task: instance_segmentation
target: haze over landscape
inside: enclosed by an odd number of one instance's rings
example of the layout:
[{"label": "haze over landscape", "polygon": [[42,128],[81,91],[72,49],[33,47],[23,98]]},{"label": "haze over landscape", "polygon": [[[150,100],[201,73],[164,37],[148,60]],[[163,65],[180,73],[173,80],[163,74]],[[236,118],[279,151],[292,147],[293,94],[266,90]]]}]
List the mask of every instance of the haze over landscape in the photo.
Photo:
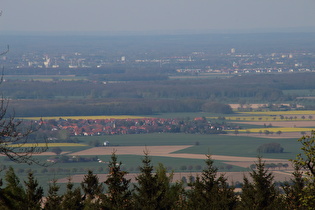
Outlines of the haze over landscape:
[{"label": "haze over landscape", "polygon": [[76,33],[120,33],[124,32],[145,33],[189,33],[222,32],[228,33],[233,32],[256,32],[271,31],[275,32],[284,31],[298,31],[302,32],[314,30],[315,26],[314,20],[315,16],[314,12],[315,4],[314,0],[237,0],[198,0],[194,1],[186,0],[160,0],[156,1],[138,0],[133,0],[129,1],[125,0],[118,1],[108,0],[69,0],[65,1],[61,0],[50,1],[26,0],[2,0],[1,4],[2,16],[0,22],[0,32],[38,33],[42,32],[49,33],[65,32]]},{"label": "haze over landscape", "polygon": [[2,72],[0,92],[3,96],[0,105],[0,209],[182,209],[314,209],[315,203],[315,31],[315,0],[158,0],[2,0],[0,7],[0,68]]}]

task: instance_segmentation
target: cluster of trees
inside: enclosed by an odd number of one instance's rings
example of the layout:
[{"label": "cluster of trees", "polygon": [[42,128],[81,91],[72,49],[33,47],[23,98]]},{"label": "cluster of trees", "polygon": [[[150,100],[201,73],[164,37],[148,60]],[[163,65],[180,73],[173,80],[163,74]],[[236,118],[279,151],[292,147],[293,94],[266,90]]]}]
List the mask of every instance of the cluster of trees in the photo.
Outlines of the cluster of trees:
[{"label": "cluster of trees", "polygon": [[63,163],[67,163],[84,162],[94,162],[98,161],[98,157],[97,156],[89,157],[74,156],[72,157],[65,155],[61,155],[59,156],[55,156],[48,159],[49,162],[54,162],[54,163],[58,162]]},{"label": "cluster of trees", "polygon": [[[279,170],[283,167],[284,168],[288,168],[289,166],[289,164],[285,163],[276,163],[278,164],[274,163],[266,163],[265,166],[265,168],[270,169],[274,169],[278,168]],[[255,169],[256,168],[256,164],[252,164],[250,167],[251,169]]]},{"label": "cluster of trees", "polygon": [[147,151],[142,160],[142,164],[139,168],[140,172],[136,177],[136,183],[125,177],[129,173],[121,169],[122,163],[118,161],[114,151],[108,165],[109,173],[105,182],[100,182],[98,176],[91,171],[86,174],[79,187],[74,188],[70,178],[64,193],[59,193],[60,187],[55,180],[51,181],[44,200],[43,188],[39,185],[32,172],[29,172],[28,179],[22,184],[11,167],[7,170],[0,188],[0,209],[314,209],[315,203],[315,131],[309,136],[304,136],[298,140],[302,145],[303,154],[298,154],[295,160],[291,160],[294,167],[291,181],[283,183],[279,188],[274,181],[274,175],[266,169],[265,165],[260,156],[248,176],[244,176],[243,182],[241,186],[242,191],[238,193],[234,192],[235,187],[229,184],[224,174],[219,174],[210,155],[206,156],[206,165],[201,174],[195,178],[190,177],[186,187],[183,182],[172,182],[173,173],[168,173],[163,164],[159,164],[155,170]]},{"label": "cluster of trees", "polygon": [[264,144],[258,147],[257,152],[260,153],[283,153],[284,149],[279,143],[268,143]]}]

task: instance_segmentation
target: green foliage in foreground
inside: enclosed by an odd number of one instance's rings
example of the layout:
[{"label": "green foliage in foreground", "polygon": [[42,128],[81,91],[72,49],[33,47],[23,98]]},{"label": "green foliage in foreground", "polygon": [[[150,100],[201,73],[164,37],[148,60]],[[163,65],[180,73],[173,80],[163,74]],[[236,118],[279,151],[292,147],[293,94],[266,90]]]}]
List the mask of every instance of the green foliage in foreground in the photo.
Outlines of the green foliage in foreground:
[{"label": "green foliage in foreground", "polygon": [[304,179],[305,187],[302,188],[297,195],[298,195],[300,199],[298,200],[302,203],[299,205],[303,206],[314,207],[315,205],[315,131],[312,131],[311,135],[309,136],[304,136],[298,140],[302,145],[302,153],[298,154],[295,160],[292,160],[298,170],[303,168],[306,172],[305,173],[306,177]]}]

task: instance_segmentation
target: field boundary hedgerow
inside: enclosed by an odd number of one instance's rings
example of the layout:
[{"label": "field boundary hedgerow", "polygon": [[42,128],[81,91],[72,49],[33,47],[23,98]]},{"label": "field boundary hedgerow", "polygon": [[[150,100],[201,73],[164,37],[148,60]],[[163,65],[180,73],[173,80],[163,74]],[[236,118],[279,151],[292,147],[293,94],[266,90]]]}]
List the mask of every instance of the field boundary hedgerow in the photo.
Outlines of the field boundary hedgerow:
[{"label": "field boundary hedgerow", "polygon": [[240,114],[251,115],[315,115],[315,110],[295,110],[293,111],[259,111],[243,112],[236,112]]},{"label": "field boundary hedgerow", "polygon": [[[297,115],[299,116],[293,115],[295,116],[289,115],[292,117],[287,117],[281,116],[283,117],[278,116],[262,115],[254,115],[250,116],[246,115],[248,116],[227,116],[226,115],[225,120],[238,121],[249,121],[253,122],[270,121],[278,122],[297,121],[313,121],[313,115],[310,119],[309,116],[311,115],[305,115],[307,116],[301,115]],[[208,117],[206,118],[213,119],[218,119],[218,117]],[[303,116],[305,117],[302,117]]]},{"label": "field boundary hedgerow", "polygon": [[277,131],[286,132],[309,132],[315,129],[313,128],[309,128],[287,127],[272,127],[268,128],[258,128],[242,129],[237,130],[240,132],[252,132],[257,133],[266,131],[273,132],[279,132]]}]

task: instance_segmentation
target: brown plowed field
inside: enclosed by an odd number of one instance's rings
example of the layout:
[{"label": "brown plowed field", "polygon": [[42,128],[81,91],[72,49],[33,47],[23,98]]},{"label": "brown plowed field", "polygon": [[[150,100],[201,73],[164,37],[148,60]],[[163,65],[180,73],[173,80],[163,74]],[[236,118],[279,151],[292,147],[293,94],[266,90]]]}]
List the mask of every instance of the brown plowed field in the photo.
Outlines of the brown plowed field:
[{"label": "brown plowed field", "polygon": [[176,146],[152,146],[148,147],[140,146],[121,146],[113,147],[115,146],[109,147],[96,147],[78,152],[72,153],[72,155],[111,155],[114,151],[116,155],[144,155],[144,151],[148,151],[151,157],[152,156],[159,156],[171,153],[175,151],[181,150],[192,146],[190,145],[180,145]]}]

